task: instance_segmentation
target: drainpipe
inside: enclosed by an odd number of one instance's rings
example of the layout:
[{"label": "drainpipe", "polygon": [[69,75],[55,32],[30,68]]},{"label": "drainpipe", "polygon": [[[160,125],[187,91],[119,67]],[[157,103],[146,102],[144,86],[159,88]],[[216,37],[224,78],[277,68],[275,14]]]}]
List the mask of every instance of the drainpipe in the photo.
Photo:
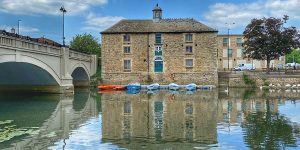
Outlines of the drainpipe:
[{"label": "drainpipe", "polygon": [[147,80],[151,79],[150,78],[149,72],[150,68],[150,53],[149,55],[150,51],[149,53],[150,49],[149,40],[149,33],[147,33]]}]

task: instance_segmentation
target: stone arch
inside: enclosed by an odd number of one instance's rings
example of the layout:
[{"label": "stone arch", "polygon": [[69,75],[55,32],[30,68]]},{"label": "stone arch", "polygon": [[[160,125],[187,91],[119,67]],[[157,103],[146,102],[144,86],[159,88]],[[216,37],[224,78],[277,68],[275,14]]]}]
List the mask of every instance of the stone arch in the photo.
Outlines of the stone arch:
[{"label": "stone arch", "polygon": [[58,74],[56,73],[54,69],[46,63],[39,59],[28,55],[24,55],[10,54],[3,54],[1,55],[0,56],[0,63],[11,62],[21,62],[26,63],[37,66],[38,67],[44,70],[50,74],[54,79],[57,83],[57,84],[61,86],[61,81]]},{"label": "stone arch", "polygon": [[70,68],[69,72],[70,76],[77,68],[83,68],[88,77],[88,80],[90,80],[90,73],[88,69],[85,64],[81,63],[75,63],[77,64],[73,65],[74,66]]}]

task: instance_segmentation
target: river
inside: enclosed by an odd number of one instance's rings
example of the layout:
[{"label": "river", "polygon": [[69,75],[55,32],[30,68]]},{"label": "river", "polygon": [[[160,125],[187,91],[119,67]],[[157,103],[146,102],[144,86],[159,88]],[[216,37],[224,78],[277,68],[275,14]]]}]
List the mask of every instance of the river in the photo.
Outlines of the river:
[{"label": "river", "polygon": [[124,92],[101,93],[88,89],[77,89],[74,95],[66,95],[39,93],[0,93],[0,149],[8,150],[45,149],[55,150],[60,149],[70,150],[77,149],[82,150],[105,149],[160,150],[222,149],[300,149],[300,91],[259,91],[248,89],[229,89],[229,93],[222,90],[188,92],[184,91],[175,92],[165,91],[148,92],[144,91],[135,94]]}]

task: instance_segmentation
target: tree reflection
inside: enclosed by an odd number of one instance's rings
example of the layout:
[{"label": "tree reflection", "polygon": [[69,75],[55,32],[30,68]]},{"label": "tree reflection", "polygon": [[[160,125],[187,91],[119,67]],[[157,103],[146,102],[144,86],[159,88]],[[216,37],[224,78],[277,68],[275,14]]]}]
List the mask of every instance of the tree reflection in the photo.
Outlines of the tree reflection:
[{"label": "tree reflection", "polygon": [[296,140],[293,135],[293,127],[289,124],[289,120],[285,117],[276,112],[272,112],[270,108],[271,108],[270,101],[268,98],[266,101],[266,108],[267,108],[266,112],[260,112],[252,113],[246,116],[246,121],[243,125],[244,131],[244,141],[248,144],[251,149],[281,149],[285,147],[296,147]]}]

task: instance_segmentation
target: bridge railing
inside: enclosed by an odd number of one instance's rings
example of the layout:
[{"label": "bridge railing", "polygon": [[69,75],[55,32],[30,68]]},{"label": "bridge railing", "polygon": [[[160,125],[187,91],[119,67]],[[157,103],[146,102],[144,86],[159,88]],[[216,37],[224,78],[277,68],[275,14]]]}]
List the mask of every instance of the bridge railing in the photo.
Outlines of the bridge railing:
[{"label": "bridge railing", "polygon": [[59,47],[49,45],[41,43],[34,41],[30,38],[29,37],[21,38],[0,34],[0,46],[16,48],[21,51],[25,51],[39,53],[43,53],[50,54],[58,56],[61,54],[61,48]]},{"label": "bridge railing", "polygon": [[69,59],[73,59],[83,61],[90,62],[91,60],[91,55],[86,54],[78,52],[71,50],[69,50]]}]

